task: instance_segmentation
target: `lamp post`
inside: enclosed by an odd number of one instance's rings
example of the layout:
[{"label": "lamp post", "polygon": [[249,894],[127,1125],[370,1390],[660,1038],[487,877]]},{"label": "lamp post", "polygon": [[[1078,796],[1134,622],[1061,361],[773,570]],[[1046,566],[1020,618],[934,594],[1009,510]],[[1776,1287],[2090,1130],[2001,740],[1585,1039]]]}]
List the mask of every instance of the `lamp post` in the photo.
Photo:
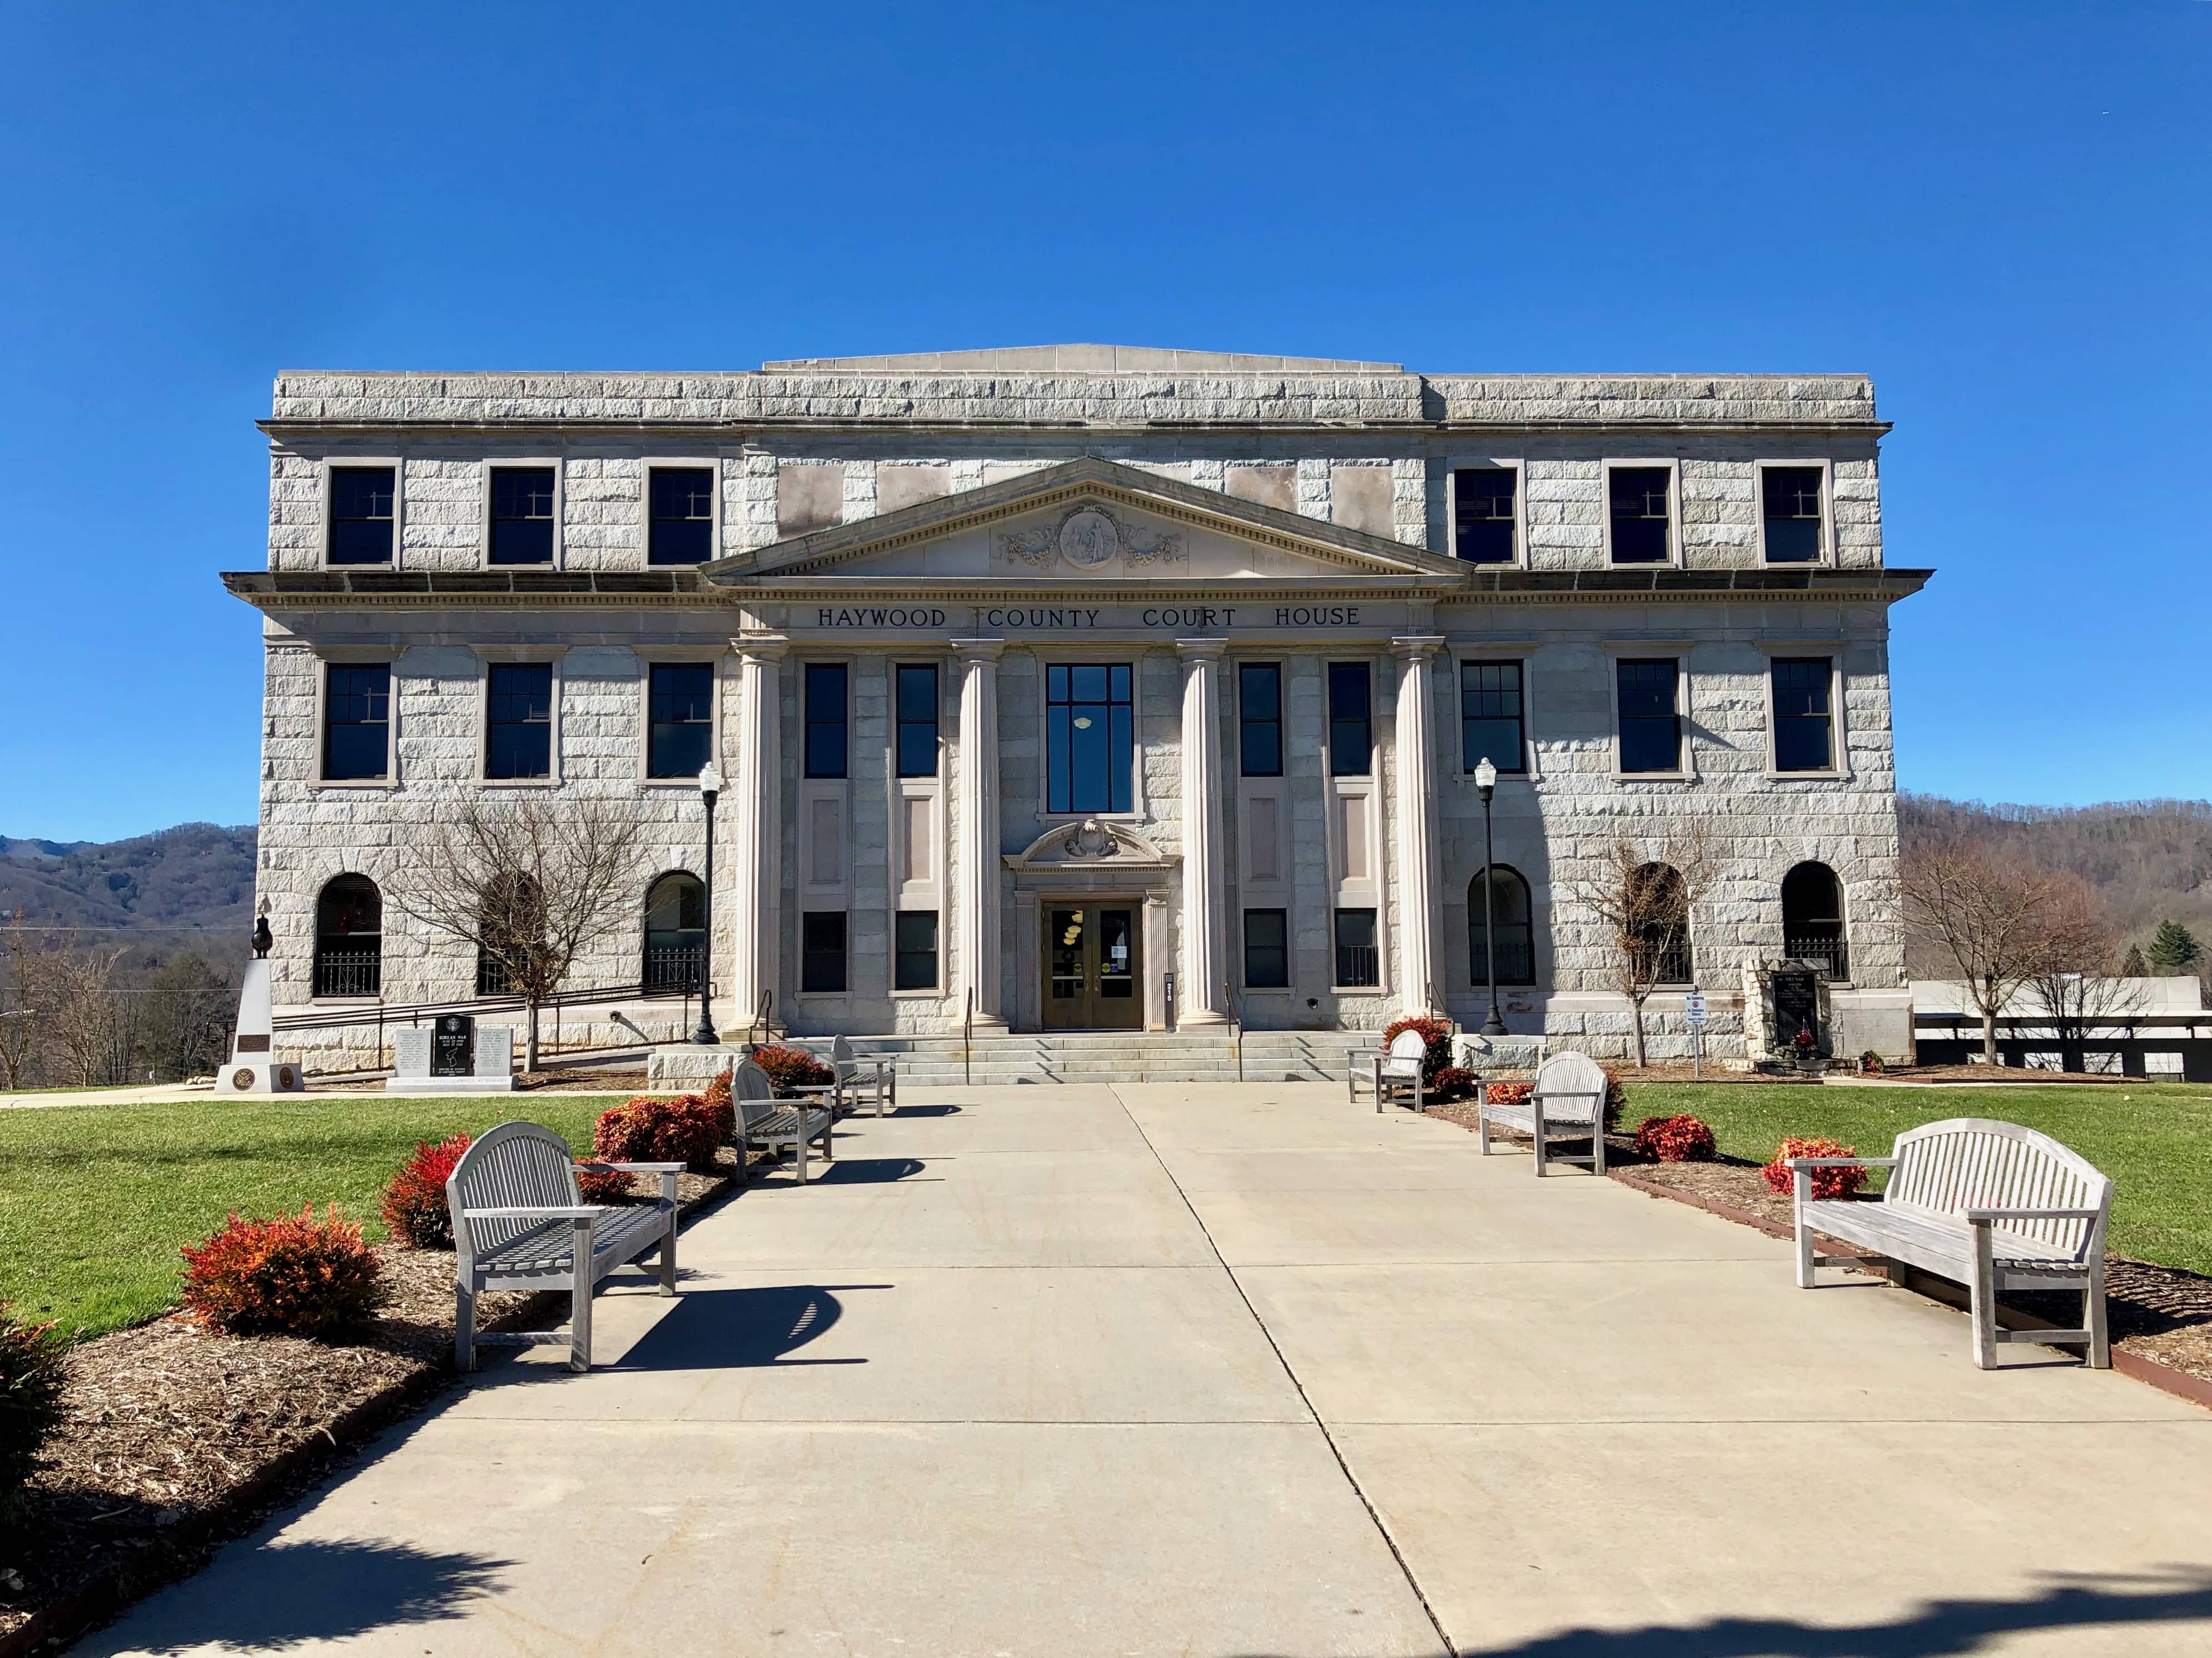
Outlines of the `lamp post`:
[{"label": "lamp post", "polygon": [[1475,768],[1475,780],[1484,814],[1485,836],[1485,863],[1483,870],[1483,898],[1486,928],[1486,974],[1490,996],[1489,1011],[1480,1034],[1487,1037],[1507,1035],[1498,1003],[1496,963],[1494,902],[1494,861],[1491,804],[1498,772],[1486,756]]},{"label": "lamp post", "polygon": [[700,1005],[698,1020],[690,1039],[695,1046],[715,1046],[720,1042],[711,1020],[710,1009],[714,818],[717,797],[725,782],[718,768],[709,762],[698,774],[697,782],[704,809],[706,841],[702,879],[704,913],[699,974]]}]

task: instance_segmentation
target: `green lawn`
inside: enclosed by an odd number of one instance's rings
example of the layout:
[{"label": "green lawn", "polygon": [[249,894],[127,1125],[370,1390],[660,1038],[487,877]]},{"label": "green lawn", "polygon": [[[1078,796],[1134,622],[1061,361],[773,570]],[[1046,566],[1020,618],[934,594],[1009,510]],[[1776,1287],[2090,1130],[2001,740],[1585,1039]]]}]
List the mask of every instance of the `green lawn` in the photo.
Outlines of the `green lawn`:
[{"label": "green lawn", "polygon": [[617,1099],[577,1095],[439,1100],[362,1096],[359,1100],[300,1102],[204,1100],[118,1106],[0,1108],[0,1300],[15,1302],[18,1316],[60,1319],[64,1330],[98,1333],[144,1321],[174,1303],[180,1264],[178,1249],[219,1228],[232,1210],[260,1218],[333,1201],[378,1237],[377,1198],[390,1174],[416,1141],[480,1131],[516,1115],[542,1122],[586,1151],[593,1118]]},{"label": "green lawn", "polygon": [[1826,1136],[1853,1146],[1860,1155],[1887,1156],[1898,1133],[1916,1124],[1952,1117],[1984,1117],[2020,1123],[2048,1134],[2089,1160],[2116,1182],[2110,1247],[2122,1254],[2212,1275],[2212,1090],[2197,1084],[2135,1084],[2112,1087],[1897,1088],[1745,1084],[1630,1084],[1623,1123],[1631,1129],[1645,1116],[1688,1111],[1711,1126],[1722,1153],[1765,1162],[1784,1136]]}]

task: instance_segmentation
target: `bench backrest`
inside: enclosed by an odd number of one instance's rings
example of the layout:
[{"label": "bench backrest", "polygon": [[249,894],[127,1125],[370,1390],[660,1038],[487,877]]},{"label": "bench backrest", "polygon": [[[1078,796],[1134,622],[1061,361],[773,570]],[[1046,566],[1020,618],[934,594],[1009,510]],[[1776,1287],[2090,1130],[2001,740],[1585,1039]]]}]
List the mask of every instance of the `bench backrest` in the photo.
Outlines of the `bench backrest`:
[{"label": "bench backrest", "polygon": [[842,1034],[832,1039],[830,1060],[835,1078],[841,1084],[856,1080],[858,1070],[857,1057],[848,1039]]},{"label": "bench backrest", "polygon": [[732,1073],[732,1100],[743,1125],[749,1128],[757,1127],[778,1110],[772,1082],[763,1069],[754,1060],[749,1058],[738,1060]]},{"label": "bench backrest", "polygon": [[1923,1125],[1899,1134],[1893,1147],[1898,1166],[1892,1171],[1884,1195],[1886,1201],[1932,1214],[1957,1218],[1971,1208],[2024,1207],[2094,1210],[2100,1216],[2097,1221],[2054,1220],[2000,1223],[2007,1230],[2082,1258],[2101,1247],[2113,1183],[2086,1160],[2050,1137],[2020,1125],[1988,1120],[1950,1119]]},{"label": "bench backrest", "polygon": [[1532,1090],[1533,1095],[1545,1102],[1545,1115],[1548,1121],[1595,1121],[1601,1114],[1608,1080],[1602,1068],[1586,1054],[1566,1050],[1549,1057],[1539,1066]]},{"label": "bench backrest", "polygon": [[1420,1075],[1426,1054],[1426,1040],[1419,1030],[1409,1029],[1401,1032],[1389,1044],[1381,1070],[1382,1076],[1387,1079],[1410,1080]]},{"label": "bench backrest", "polygon": [[459,1271],[467,1272],[476,1255],[502,1244],[542,1222],[521,1219],[464,1220],[461,1214],[467,1209],[522,1206],[578,1206],[581,1202],[570,1149],[563,1139],[544,1127],[526,1121],[510,1121],[496,1126],[475,1140],[459,1160],[446,1185]]}]

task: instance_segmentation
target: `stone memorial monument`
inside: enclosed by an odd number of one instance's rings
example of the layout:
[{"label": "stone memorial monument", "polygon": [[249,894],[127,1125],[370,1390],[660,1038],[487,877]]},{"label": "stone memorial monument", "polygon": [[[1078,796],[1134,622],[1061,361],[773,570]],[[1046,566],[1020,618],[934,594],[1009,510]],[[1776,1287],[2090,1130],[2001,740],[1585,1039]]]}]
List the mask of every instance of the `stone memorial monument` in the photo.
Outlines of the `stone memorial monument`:
[{"label": "stone memorial monument", "polygon": [[1789,958],[1744,964],[1744,1027],[1747,1056],[1756,1066],[1800,1063],[1799,1033],[1811,1032],[1813,1057],[1824,1061],[1833,1056],[1829,976],[1823,965],[1808,960]]},{"label": "stone memorial monument", "polygon": [[274,1055],[270,970],[267,955],[273,941],[265,914],[258,920],[253,937],[255,956],[246,964],[233,1042],[227,1062],[219,1068],[215,1092],[232,1095],[304,1092],[303,1068],[295,1061]]},{"label": "stone memorial monument", "polygon": [[393,1034],[395,1074],[384,1084],[387,1093],[420,1095],[462,1095],[513,1092],[512,1061],[514,1029],[505,1025],[479,1026],[471,1015],[447,1013],[436,1016],[431,1026],[403,1028]]}]

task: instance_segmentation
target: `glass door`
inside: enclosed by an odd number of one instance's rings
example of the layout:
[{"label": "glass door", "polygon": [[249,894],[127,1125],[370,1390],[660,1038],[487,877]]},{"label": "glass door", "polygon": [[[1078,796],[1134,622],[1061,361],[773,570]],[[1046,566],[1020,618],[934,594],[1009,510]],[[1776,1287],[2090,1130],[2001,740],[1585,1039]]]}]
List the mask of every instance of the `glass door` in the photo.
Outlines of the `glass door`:
[{"label": "glass door", "polygon": [[1112,905],[1098,908],[1049,908],[1045,910],[1043,1024],[1048,1029],[1139,1029],[1142,1023],[1141,972],[1138,918],[1133,906]]}]

